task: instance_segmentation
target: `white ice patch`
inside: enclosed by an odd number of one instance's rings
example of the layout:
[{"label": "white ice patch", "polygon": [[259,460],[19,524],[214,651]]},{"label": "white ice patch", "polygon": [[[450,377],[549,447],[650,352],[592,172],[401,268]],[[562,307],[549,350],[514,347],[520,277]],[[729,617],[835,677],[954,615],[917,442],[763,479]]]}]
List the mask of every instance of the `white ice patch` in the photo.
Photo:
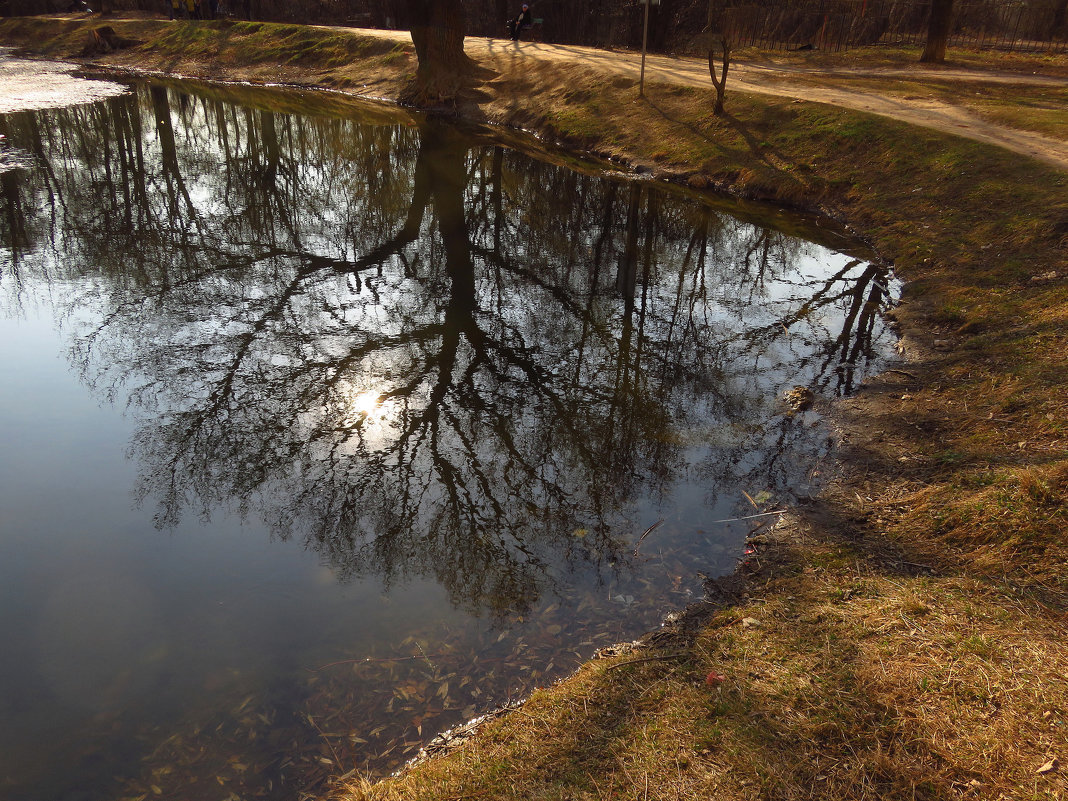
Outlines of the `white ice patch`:
[{"label": "white ice patch", "polygon": [[120,84],[107,81],[80,78],[70,74],[77,67],[71,64],[47,61],[26,60],[12,57],[7,50],[0,50],[0,113],[28,110],[55,108],[92,102],[125,93],[128,89]]}]

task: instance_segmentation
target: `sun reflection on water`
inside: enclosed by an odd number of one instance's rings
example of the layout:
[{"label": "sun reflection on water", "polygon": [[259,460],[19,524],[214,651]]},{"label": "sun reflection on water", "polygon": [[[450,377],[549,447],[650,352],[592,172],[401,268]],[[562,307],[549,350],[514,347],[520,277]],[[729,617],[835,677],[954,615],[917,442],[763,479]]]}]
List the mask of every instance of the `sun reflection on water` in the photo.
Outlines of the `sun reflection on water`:
[{"label": "sun reflection on water", "polygon": [[363,391],[355,394],[350,404],[350,413],[352,417],[362,420],[369,420],[381,416],[382,406],[382,397],[381,393],[374,391]]}]

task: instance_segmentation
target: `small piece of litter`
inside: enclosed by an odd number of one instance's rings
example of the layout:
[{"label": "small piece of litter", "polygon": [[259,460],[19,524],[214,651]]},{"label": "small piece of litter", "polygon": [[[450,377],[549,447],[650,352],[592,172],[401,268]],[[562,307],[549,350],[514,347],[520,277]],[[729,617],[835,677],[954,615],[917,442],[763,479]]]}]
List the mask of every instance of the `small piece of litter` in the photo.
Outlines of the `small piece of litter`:
[{"label": "small piece of litter", "polygon": [[1056,771],[1059,766],[1059,762],[1057,758],[1052,758],[1037,770],[1038,775],[1047,774]]}]

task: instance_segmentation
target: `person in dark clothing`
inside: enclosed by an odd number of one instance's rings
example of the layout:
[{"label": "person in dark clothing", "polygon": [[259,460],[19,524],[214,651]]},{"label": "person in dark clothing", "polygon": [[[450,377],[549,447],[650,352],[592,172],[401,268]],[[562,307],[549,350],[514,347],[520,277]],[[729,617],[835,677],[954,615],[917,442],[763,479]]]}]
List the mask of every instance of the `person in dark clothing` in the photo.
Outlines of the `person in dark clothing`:
[{"label": "person in dark clothing", "polygon": [[510,38],[514,41],[519,41],[522,31],[532,26],[532,15],[529,5],[524,3],[519,14],[516,19],[509,22],[509,30]]}]

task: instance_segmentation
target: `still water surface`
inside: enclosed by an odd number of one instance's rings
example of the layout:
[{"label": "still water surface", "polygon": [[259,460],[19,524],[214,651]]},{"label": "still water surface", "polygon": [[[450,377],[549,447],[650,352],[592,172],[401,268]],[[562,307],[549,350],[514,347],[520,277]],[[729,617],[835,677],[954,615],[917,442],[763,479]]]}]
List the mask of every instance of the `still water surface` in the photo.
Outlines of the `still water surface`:
[{"label": "still water surface", "polygon": [[827,399],[849,391],[885,354],[890,336],[878,314],[893,287],[848,243],[797,220],[722,208],[640,182],[560,166],[428,119],[297,96],[155,84],[92,105],[0,116],[0,129],[28,166],[0,174],[0,440],[0,795],[7,799],[301,797],[338,772],[393,769],[435,732],[565,674],[600,646],[633,637],[701,595],[701,577],[733,570],[754,521],[717,522],[777,507],[811,491],[827,455],[827,434],[814,413],[790,414],[780,395],[798,384]]}]

